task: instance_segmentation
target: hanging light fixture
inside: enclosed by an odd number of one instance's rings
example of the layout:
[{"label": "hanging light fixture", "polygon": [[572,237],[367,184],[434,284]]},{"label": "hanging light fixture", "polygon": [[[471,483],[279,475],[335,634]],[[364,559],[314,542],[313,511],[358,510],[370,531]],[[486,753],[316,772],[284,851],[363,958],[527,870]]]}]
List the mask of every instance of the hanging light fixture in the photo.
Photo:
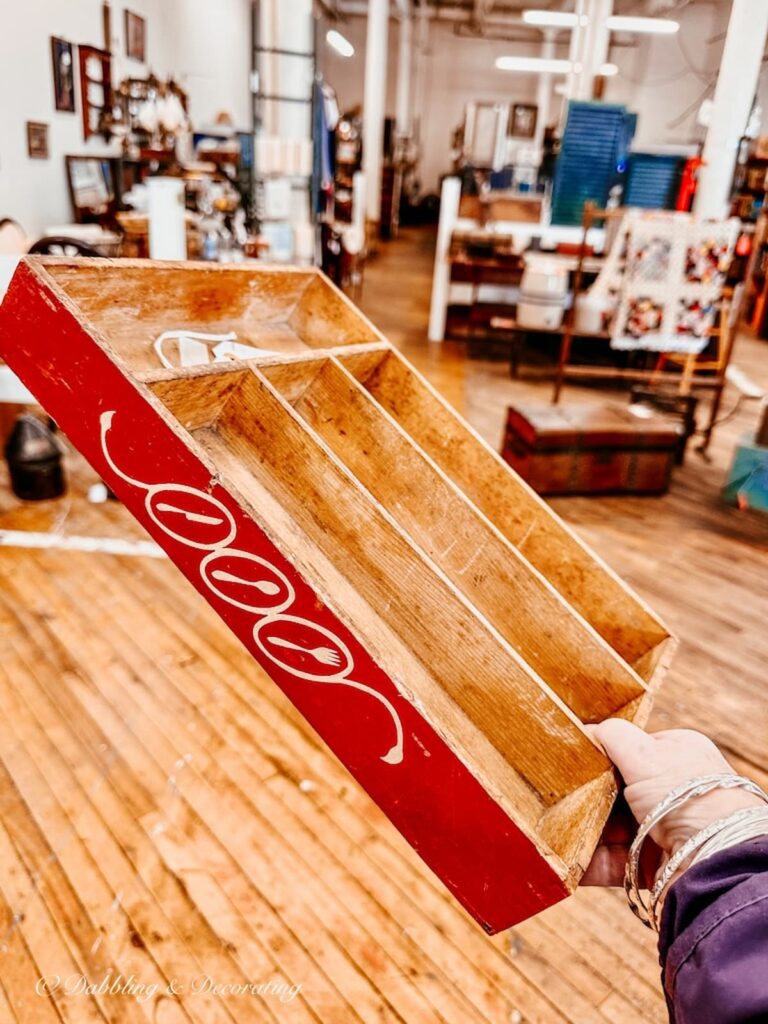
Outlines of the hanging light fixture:
[{"label": "hanging light fixture", "polygon": [[326,35],[326,41],[339,55],[345,58],[353,57],[355,51],[354,46],[350,43],[348,39],[339,32],[333,29],[329,29]]},{"label": "hanging light fixture", "polygon": [[675,34],[680,28],[679,22],[669,19],[613,15],[606,18],[606,24],[609,30],[645,34]]},{"label": "hanging light fixture", "polygon": [[[679,22],[669,19],[649,17],[612,15],[605,20],[608,30],[648,34],[674,34],[680,29]],[[529,25],[542,28],[575,28],[579,23],[579,16],[572,12],[537,9],[526,9],[522,15],[523,22]],[[580,22],[583,27],[590,21],[586,15],[581,15]]]},{"label": "hanging light fixture", "polygon": [[[578,23],[578,15],[570,12],[533,9],[523,11],[522,17],[523,23],[538,27],[553,27],[574,28]],[[582,25],[588,21],[587,16],[582,15]]]},{"label": "hanging light fixture", "polygon": [[572,69],[572,62],[566,59],[513,56],[501,56],[496,59],[495,65],[497,69],[505,71],[527,73],[539,73],[568,74]]}]

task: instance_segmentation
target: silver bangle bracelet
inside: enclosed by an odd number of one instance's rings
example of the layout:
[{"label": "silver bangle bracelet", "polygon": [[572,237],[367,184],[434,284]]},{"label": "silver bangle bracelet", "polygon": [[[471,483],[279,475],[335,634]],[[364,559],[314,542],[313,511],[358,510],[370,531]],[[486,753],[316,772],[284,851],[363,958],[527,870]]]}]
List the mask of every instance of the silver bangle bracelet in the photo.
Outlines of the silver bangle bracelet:
[{"label": "silver bangle bracelet", "polygon": [[732,814],[716,820],[689,838],[667,862],[651,890],[649,899],[651,920],[658,931],[660,921],[661,900],[672,878],[687,860],[710,840],[724,830],[741,825],[754,818],[756,812],[763,813],[763,807],[742,809]]},{"label": "silver bangle bracelet", "polygon": [[768,836],[768,807],[764,808],[752,808],[752,817],[748,819],[742,824],[725,828],[701,847],[695,854],[688,867],[691,867],[713,855],[734,846],[755,838]]},{"label": "silver bangle bracelet", "polygon": [[643,843],[654,827],[668,814],[677,809],[689,800],[719,788],[742,788],[768,801],[768,795],[751,780],[733,773],[717,773],[709,775],[696,777],[672,789],[649,813],[640,825],[629,852],[625,873],[624,886],[629,905],[635,915],[649,928],[656,927],[650,906],[645,903],[639,892],[639,862]]}]

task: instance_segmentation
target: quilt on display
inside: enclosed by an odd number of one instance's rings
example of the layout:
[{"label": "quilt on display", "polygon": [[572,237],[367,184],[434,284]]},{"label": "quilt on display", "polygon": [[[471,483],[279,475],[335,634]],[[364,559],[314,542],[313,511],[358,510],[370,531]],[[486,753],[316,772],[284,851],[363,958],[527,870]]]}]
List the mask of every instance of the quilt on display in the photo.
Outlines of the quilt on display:
[{"label": "quilt on display", "polygon": [[739,221],[698,222],[688,214],[629,212],[623,221],[592,293],[615,296],[616,307],[611,323],[611,348],[625,351],[643,350],[699,354],[705,349],[712,331],[739,229]]}]

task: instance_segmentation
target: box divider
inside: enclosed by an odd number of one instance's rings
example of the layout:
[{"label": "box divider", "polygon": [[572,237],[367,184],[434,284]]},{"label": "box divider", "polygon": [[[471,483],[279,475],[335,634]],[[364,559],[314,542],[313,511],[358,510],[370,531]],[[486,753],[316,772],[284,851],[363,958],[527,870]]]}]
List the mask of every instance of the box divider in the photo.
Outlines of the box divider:
[{"label": "box divider", "polygon": [[582,721],[596,721],[608,717],[645,692],[645,683],[453,483],[400,426],[337,360],[328,360],[319,372],[306,373],[300,396],[293,379],[286,382],[292,393],[284,393],[282,369],[264,368],[264,373],[283,393],[377,502],[388,511],[416,546],[421,549]]},{"label": "box divider", "polygon": [[[434,674],[450,698],[533,788],[546,807],[605,770],[607,763],[576,717],[444,575],[412,542],[387,512],[379,506],[312,429],[307,426],[289,404],[255,368],[232,390],[212,430],[197,439],[214,452],[222,481],[247,497],[251,473],[266,486],[314,545],[338,562],[368,605],[388,622],[424,668]],[[424,621],[445,623],[444,637],[423,628]]]},{"label": "box divider", "polygon": [[645,658],[649,650],[664,642],[671,634],[640,598],[631,592],[612,570],[587,548],[572,529],[554,519],[547,505],[500,458],[423,377],[393,349],[372,368],[370,360],[350,352],[339,355],[340,360],[356,377],[361,373],[364,387],[512,543],[625,660],[649,679],[653,661]]}]

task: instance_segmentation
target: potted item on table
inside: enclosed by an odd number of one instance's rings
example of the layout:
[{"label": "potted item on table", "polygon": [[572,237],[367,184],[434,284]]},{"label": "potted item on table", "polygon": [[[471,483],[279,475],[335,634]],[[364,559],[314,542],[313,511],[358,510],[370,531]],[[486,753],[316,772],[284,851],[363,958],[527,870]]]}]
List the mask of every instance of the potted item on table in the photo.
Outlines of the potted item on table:
[{"label": "potted item on table", "polygon": [[519,326],[532,329],[549,330],[558,330],[562,323],[568,287],[568,272],[560,263],[540,257],[527,260],[520,287],[520,293],[517,309],[517,321]]},{"label": "potted item on table", "polygon": [[30,501],[46,500],[61,497],[66,491],[62,463],[62,449],[54,435],[41,421],[31,414],[25,414],[19,417],[5,447],[5,455],[9,470],[13,493],[20,499]]}]

